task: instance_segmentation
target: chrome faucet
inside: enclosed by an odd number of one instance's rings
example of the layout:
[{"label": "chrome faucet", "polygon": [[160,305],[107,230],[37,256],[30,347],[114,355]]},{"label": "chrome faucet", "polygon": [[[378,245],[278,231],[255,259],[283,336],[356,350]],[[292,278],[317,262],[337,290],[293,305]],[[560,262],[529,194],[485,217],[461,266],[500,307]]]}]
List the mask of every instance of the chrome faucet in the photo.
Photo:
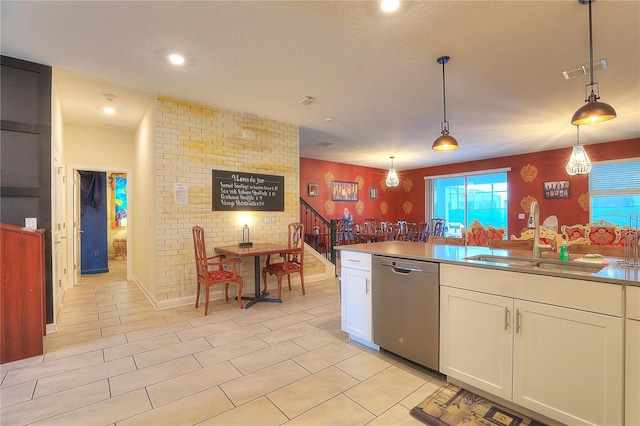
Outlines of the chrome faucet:
[{"label": "chrome faucet", "polygon": [[532,225],[530,220],[530,227],[531,225],[534,229],[533,258],[542,258],[542,251],[549,251],[553,250],[553,246],[547,244],[543,244],[540,240],[539,212],[539,205],[537,201],[531,202],[530,210],[530,214],[533,218]]}]

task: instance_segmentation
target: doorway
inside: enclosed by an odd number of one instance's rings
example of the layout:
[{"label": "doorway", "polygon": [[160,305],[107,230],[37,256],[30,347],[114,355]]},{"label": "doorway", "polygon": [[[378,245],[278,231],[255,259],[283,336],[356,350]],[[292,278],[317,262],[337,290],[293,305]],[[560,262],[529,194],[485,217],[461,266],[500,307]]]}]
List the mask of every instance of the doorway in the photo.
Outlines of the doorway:
[{"label": "doorway", "polygon": [[73,220],[73,285],[80,285],[127,280],[130,275],[130,263],[128,259],[128,242],[127,233],[130,213],[128,196],[130,183],[128,171],[89,170],[85,168],[73,167],[73,200],[72,204]]}]

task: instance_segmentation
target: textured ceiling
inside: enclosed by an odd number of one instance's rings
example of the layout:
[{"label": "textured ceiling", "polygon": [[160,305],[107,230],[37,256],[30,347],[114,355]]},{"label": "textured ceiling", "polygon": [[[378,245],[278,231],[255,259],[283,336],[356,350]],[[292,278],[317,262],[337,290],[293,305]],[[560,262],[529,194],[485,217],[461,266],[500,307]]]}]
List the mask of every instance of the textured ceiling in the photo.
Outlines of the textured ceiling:
[{"label": "textured ceiling", "polygon": [[[573,112],[583,104],[588,75],[566,81],[561,71],[588,63],[588,7],[573,1],[437,1],[403,2],[399,11],[391,15],[380,12],[377,2],[353,1],[117,2],[1,2],[1,54],[52,66],[65,122],[132,131],[156,93],[301,125],[301,156],[382,168],[388,167],[391,154],[399,170],[566,147],[575,143],[575,127],[568,123]],[[581,128],[581,142],[588,144],[640,137],[640,2],[599,0],[593,4],[594,59],[606,59],[609,69],[596,71],[602,99],[616,108],[618,119]],[[451,133],[459,141],[460,149],[452,152],[434,152],[430,146],[440,132],[442,117],[442,67],[435,60],[444,54],[452,58],[446,66],[447,112]],[[106,118],[101,112],[105,93],[113,93],[118,114]],[[174,50],[185,54],[188,63],[179,68],[169,65],[165,57]],[[307,107],[297,102],[305,94],[318,99]],[[331,146],[317,145],[329,141]]]}]

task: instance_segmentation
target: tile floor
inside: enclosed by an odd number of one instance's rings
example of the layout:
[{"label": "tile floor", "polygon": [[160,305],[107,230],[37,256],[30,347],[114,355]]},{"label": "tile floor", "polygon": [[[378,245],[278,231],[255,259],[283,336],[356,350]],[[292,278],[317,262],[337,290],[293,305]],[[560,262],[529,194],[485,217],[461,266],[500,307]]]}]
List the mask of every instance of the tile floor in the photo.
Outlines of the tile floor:
[{"label": "tile floor", "polygon": [[2,365],[0,369],[1,425],[43,424],[48,425],[366,425],[421,425],[408,411],[443,384],[439,376],[351,341],[340,329],[340,305],[337,279],[307,284],[307,296],[301,296],[299,287],[283,290],[283,304],[259,303],[243,311],[233,303],[213,302],[208,317],[191,305],[156,312],[135,284],[112,274],[106,274],[102,278],[92,277],[66,292],[58,321],[58,332],[45,337],[45,355]]}]

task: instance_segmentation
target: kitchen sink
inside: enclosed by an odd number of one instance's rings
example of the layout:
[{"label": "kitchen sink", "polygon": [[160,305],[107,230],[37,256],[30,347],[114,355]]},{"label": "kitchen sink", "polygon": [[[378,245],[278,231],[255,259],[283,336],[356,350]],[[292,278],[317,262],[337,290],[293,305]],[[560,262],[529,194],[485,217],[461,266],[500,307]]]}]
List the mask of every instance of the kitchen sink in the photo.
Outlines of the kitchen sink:
[{"label": "kitchen sink", "polygon": [[486,255],[477,255],[464,258],[467,260],[471,260],[487,262],[505,264],[513,266],[530,266],[537,259],[528,258],[516,257],[493,255]]},{"label": "kitchen sink", "polygon": [[531,266],[543,269],[551,269],[558,270],[575,271],[592,273],[596,273],[605,267],[606,265],[594,263],[594,264],[587,263],[567,262],[550,260],[546,260],[536,260],[532,262]]},{"label": "kitchen sink", "polygon": [[602,269],[607,265],[599,264],[582,263],[572,262],[566,262],[557,260],[528,258],[482,254],[468,257],[464,259],[469,260],[487,262],[517,267],[536,268],[544,270],[558,270],[583,272],[592,273],[596,273]]}]

